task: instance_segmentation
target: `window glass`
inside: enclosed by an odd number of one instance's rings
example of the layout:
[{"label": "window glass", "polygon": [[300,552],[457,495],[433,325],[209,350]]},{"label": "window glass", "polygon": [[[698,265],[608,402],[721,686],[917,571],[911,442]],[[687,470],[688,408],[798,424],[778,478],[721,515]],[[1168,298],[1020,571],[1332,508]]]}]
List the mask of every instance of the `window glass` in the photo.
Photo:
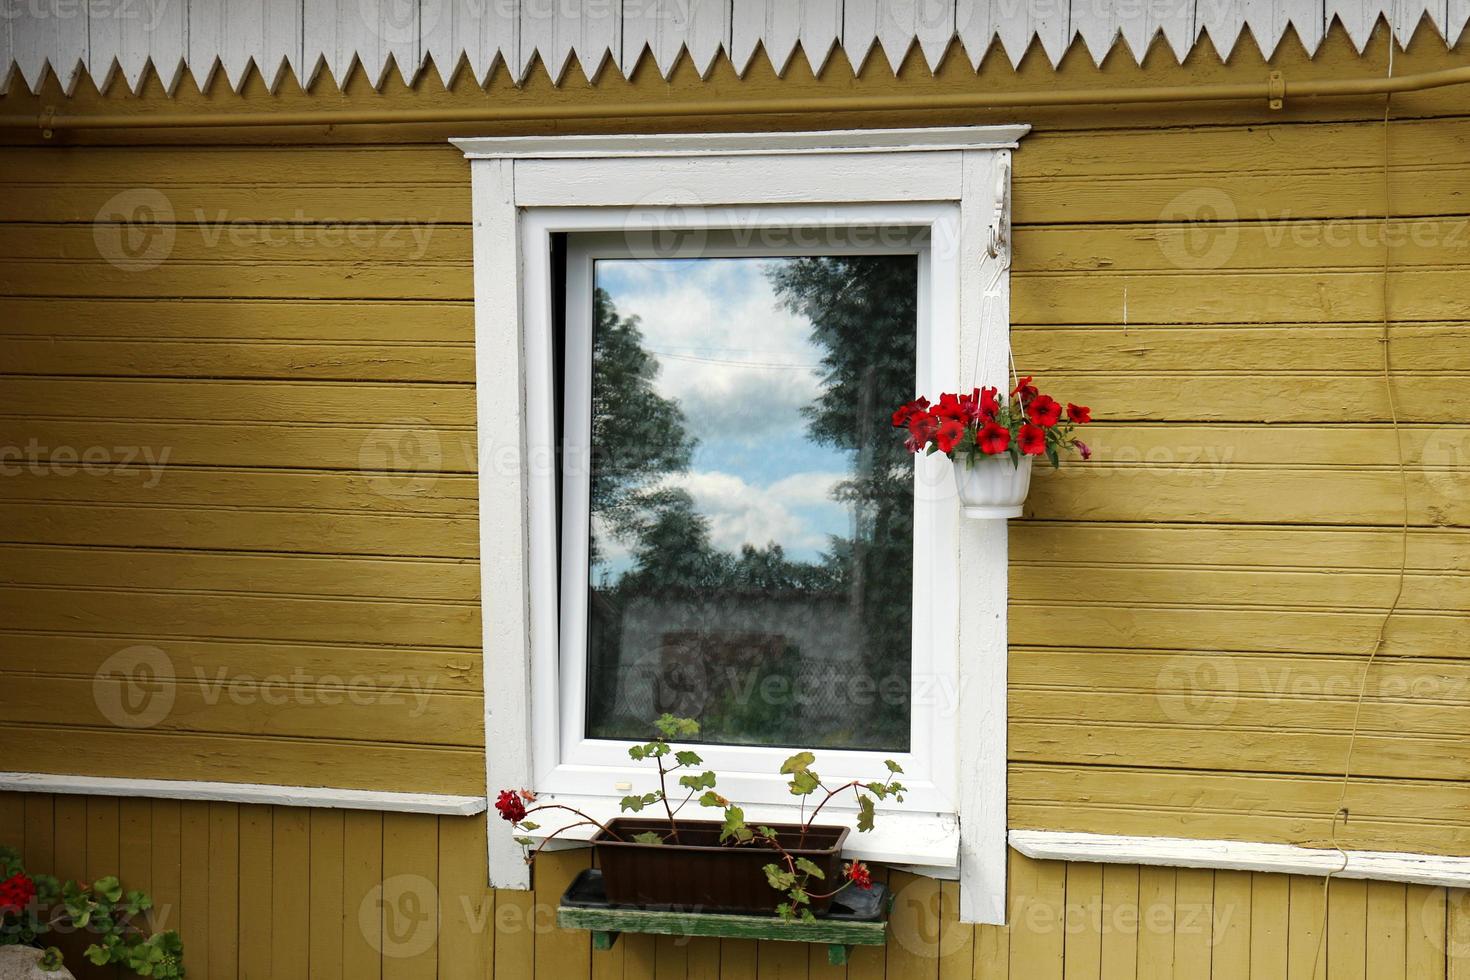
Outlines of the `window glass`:
[{"label": "window glass", "polygon": [[913,254],[774,258],[602,259],[594,264],[587,707],[586,734],[592,738],[646,738],[651,719],[666,711],[700,720],[707,743],[906,751],[909,747],[912,629],[913,463],[889,424],[890,412],[915,392],[917,261]]}]

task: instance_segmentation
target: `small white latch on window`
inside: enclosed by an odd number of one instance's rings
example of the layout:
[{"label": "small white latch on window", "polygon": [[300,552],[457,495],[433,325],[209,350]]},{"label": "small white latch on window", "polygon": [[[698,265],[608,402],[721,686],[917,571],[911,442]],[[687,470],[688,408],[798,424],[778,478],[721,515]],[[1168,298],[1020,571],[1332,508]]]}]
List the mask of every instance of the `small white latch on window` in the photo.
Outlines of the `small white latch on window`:
[{"label": "small white latch on window", "polygon": [[632,790],[632,782],[619,782],[615,784],[615,789],[619,792],[628,792]]}]

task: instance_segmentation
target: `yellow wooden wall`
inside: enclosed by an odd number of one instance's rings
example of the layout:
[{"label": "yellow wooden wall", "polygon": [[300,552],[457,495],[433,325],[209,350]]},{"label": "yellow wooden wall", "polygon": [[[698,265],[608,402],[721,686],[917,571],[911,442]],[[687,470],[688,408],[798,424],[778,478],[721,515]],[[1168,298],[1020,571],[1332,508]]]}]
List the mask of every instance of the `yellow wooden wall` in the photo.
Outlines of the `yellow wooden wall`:
[{"label": "yellow wooden wall", "polygon": [[[0,769],[483,793],[475,496],[468,166],[444,141],[449,134],[667,128],[682,122],[508,125],[75,133],[0,132],[0,448],[44,446],[50,458],[0,479]],[[327,107],[555,106],[564,102],[811,96],[809,115],[702,121],[725,128],[1033,122],[1015,162],[1014,340],[1021,369],[1095,410],[1093,462],[1036,478],[1029,519],[1011,523],[1011,826],[1325,844],[1361,669],[1396,580],[1401,497],[1379,364],[1384,146],[1381,100],[1291,102],[1283,113],[1252,105],[850,115],[821,111],[823,96],[1260,80],[1266,68],[1245,44],[1226,67],[1207,49],[1179,69],[1160,51],[1142,68],[1070,55],[1058,76],[1034,59],[1014,73],[992,58],[979,79],[957,58],[933,77],[914,59],[895,80],[877,59],[855,81],[838,54],[824,77],[714,74],[548,85],[399,89],[265,93],[263,87],[136,99],[91,92],[0,99],[0,111],[152,112]],[[549,861],[536,895],[483,894],[481,820],[0,795],[0,834],[65,875],[110,870],[176,898],[195,976],[479,975],[604,976],[831,976],[794,947],[630,942],[609,958],[589,959],[584,940],[522,926],[580,858]],[[1470,111],[1461,88],[1396,97],[1390,135],[1392,352],[1410,487],[1409,586],[1369,682],[1344,846],[1470,854],[1470,785],[1467,780],[1470,374]],[[846,971],[867,976],[1145,977],[1306,977],[1320,919],[1318,882],[1267,876],[1015,862],[1011,900],[1041,925],[974,932],[944,922],[948,888],[900,876],[912,936]],[[1464,977],[1460,896],[1393,885],[1337,884],[1328,929],[1334,977]],[[350,926],[363,894],[392,881],[432,881],[451,923],[416,957],[381,956]],[[1276,62],[1290,79],[1385,72],[1382,39],[1359,60],[1335,31],[1315,62],[1287,46]],[[1098,893],[1109,906],[1169,909],[1161,929],[1054,927]],[[1399,74],[1465,62],[1423,36],[1394,65]],[[162,195],[174,223],[128,229],[109,216]],[[1205,935],[1169,925],[1181,906],[1238,910]],[[131,446],[169,455],[162,473],[120,465]],[[113,724],[120,704],[136,715],[172,697],[167,712],[138,729]],[[496,927],[473,933],[461,898]],[[65,454],[102,451],[87,468]]]},{"label": "yellow wooden wall", "polygon": [[974,928],[957,922],[958,885],[892,871],[884,874],[897,899],[888,946],[857,950],[846,969],[828,966],[824,946],[626,935],[609,952],[592,952],[587,934],[556,929],[553,910],[562,889],[587,862],[586,851],[543,854],[532,892],[487,892],[483,885],[484,819],[188,802],[0,794],[0,841],[15,842],[33,867],[52,866],[66,876],[97,876],[120,868],[124,887],[149,889],[157,898],[158,927],[180,929],[186,941],[186,968],[192,980],[464,980],[494,976],[514,980],[911,980],[1160,980],[1312,980],[1314,974],[1332,980],[1465,980],[1470,977],[1470,893],[1384,882],[1340,881],[1332,886],[1321,954],[1317,943],[1324,925],[1321,879],[1238,872],[1036,862],[1012,854],[1010,925]]}]

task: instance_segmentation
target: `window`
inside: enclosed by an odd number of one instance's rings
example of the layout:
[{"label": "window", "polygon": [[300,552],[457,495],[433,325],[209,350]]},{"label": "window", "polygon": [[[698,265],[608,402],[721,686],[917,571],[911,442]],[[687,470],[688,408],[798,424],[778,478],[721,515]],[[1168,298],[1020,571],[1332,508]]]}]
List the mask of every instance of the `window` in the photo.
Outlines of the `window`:
[{"label": "window", "polygon": [[[1005,343],[980,344],[981,330],[1006,331],[1006,153],[1025,128],[981,128],[729,136],[492,138],[456,141],[473,161],[482,582],[485,611],[486,755],[490,786],[524,785],[612,816],[618,799],[652,778],[625,753],[663,710],[701,720],[704,759],[755,819],[777,819],[790,804],[777,767],[794,747],[817,750],[822,772],[833,779],[877,775],[889,756],[902,762],[911,793],[872,833],[849,839],[856,857],[961,869],[966,921],[997,921],[1005,889],[1005,529],[960,522],[947,460],[908,457],[887,421],[894,406],[915,394],[955,389],[970,363],[987,380],[1004,376]],[[491,834],[491,880],[505,888],[527,884],[517,854]]]}]

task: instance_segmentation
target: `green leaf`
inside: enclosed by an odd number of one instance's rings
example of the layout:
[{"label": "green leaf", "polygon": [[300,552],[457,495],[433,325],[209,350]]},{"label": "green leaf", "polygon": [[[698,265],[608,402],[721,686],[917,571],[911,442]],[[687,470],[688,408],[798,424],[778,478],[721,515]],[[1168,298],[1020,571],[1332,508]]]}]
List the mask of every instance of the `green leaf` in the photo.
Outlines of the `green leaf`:
[{"label": "green leaf", "polygon": [[716,783],[716,774],[711,771],[706,771],[697,775],[687,774],[680,777],[678,781],[680,785],[692,790],[708,789],[714,787]]},{"label": "green leaf", "polygon": [[771,887],[779,891],[786,891],[794,886],[796,881],[795,875],[775,863],[764,865],[763,870]]},{"label": "green leaf", "polygon": [[675,753],[675,759],[678,764],[682,766],[696,766],[702,764],[702,759],[697,753],[687,750],[682,750]]},{"label": "green leaf", "polygon": [[102,966],[107,964],[111,958],[110,952],[99,945],[94,944],[87,947],[84,954],[90,962],[97,966]]},{"label": "green leaf", "polygon": [[801,857],[797,857],[795,863],[797,868],[809,875],[819,879],[825,879],[825,872],[818,866],[807,858]]},{"label": "green leaf", "polygon": [[780,774],[792,774],[806,771],[815,761],[815,755],[809,751],[803,751],[788,758],[782,765],[780,769]]},{"label": "green leaf", "polygon": [[663,845],[664,841],[663,837],[655,831],[645,831],[634,835],[633,840],[639,843],[654,845]]},{"label": "green leaf", "polygon": [[869,832],[874,828],[875,814],[875,806],[871,797],[862,795],[859,799],[859,812],[857,822],[857,828],[859,832]]},{"label": "green leaf", "polygon": [[119,880],[114,876],[109,876],[98,879],[93,885],[93,891],[104,897],[110,902],[115,902],[121,897],[123,892]]},{"label": "green leaf", "polygon": [[53,946],[46,948],[42,956],[36,963],[43,972],[54,972],[61,969],[64,961],[60,950]]},{"label": "green leaf", "polygon": [[803,770],[795,773],[789,785],[791,794],[803,796],[812,794],[821,786],[820,779],[816,773],[809,770]]},{"label": "green leaf", "polygon": [[902,766],[890,759],[888,759],[883,761],[890,773],[899,774],[903,772]]},{"label": "green leaf", "polygon": [[698,801],[700,806],[707,807],[723,807],[727,805],[727,801],[718,794],[711,790],[701,795]]},{"label": "green leaf", "polygon": [[644,805],[644,800],[642,796],[638,795],[624,796],[620,801],[620,810],[624,811],[641,812]]},{"label": "green leaf", "polygon": [[531,821],[520,821],[520,828],[527,830],[534,830],[539,829],[540,825],[538,823]]}]

